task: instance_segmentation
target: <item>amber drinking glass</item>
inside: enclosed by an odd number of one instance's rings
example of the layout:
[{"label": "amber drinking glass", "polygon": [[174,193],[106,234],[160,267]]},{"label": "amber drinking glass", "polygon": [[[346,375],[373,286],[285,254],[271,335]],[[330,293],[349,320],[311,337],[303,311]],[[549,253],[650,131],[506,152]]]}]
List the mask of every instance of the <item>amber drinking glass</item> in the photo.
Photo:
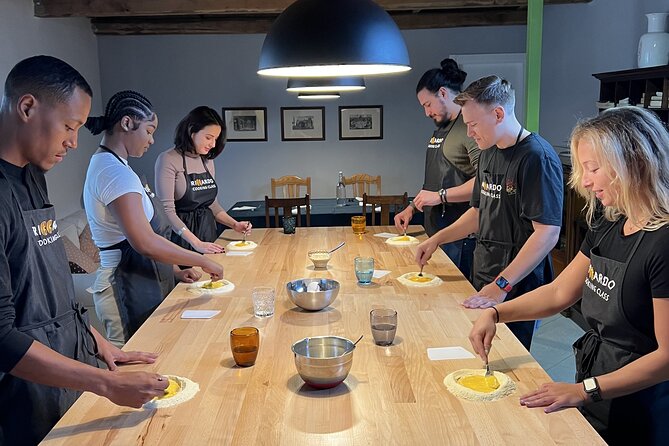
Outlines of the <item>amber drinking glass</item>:
[{"label": "amber drinking glass", "polygon": [[351,223],[352,229],[355,234],[360,235],[364,233],[366,229],[366,216],[352,216],[351,219]]},{"label": "amber drinking glass", "polygon": [[258,329],[254,327],[240,327],[233,329],[230,333],[230,340],[232,353],[235,363],[241,367],[246,367],[254,365],[259,349],[259,338],[260,338]]}]

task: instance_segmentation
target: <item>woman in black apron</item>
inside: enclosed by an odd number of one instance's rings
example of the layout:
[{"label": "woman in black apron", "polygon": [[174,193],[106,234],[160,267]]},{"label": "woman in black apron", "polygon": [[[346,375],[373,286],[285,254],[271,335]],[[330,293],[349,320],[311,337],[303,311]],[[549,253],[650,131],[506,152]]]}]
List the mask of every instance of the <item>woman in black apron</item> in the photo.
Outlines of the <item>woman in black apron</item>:
[{"label": "woman in black apron", "polygon": [[205,106],[200,106],[192,110],[179,123],[175,132],[175,147],[161,154],[158,158],[155,169],[156,189],[172,226],[173,232],[171,240],[182,247],[204,253],[223,253],[223,247],[214,243],[221,231],[218,224],[225,225],[240,233],[249,234],[252,225],[245,221],[239,222],[230,216],[217,202],[218,186],[215,180],[213,160],[222,152],[225,144],[225,124],[215,110]]},{"label": "woman in black apron", "polygon": [[[588,203],[588,221],[591,228],[578,255],[553,283],[483,313],[469,335],[475,350],[485,361],[495,332],[495,323],[550,316],[580,300],[583,316],[591,329],[574,343],[577,371],[575,384],[550,383],[521,398],[521,404],[530,407],[546,407],[546,413],[576,405],[609,444],[666,444],[669,432],[669,332],[666,328],[669,324],[669,227],[669,132],[654,114],[638,107],[625,107],[610,110],[577,125],[572,134],[571,152],[574,165],[571,183]],[[603,217],[595,223],[594,214],[603,209]]]},{"label": "woman in black apron", "polygon": [[88,119],[86,125],[94,135],[105,131],[100,147],[91,159],[84,187],[84,201],[94,241],[101,251],[101,264],[93,287],[96,310],[106,329],[107,336],[117,347],[126,342],[163,300],[174,286],[175,275],[180,281],[191,282],[201,277],[197,271],[190,269],[180,271],[172,263],[200,266],[215,279],[222,277],[222,267],[207,257],[185,250],[169,242],[171,227],[160,204],[146,183],[139,178],[128,165],[127,157],[141,157],[153,140],[153,134],[157,127],[157,118],[149,101],[137,92],[123,91],[116,94],[110,99],[104,116]]}]

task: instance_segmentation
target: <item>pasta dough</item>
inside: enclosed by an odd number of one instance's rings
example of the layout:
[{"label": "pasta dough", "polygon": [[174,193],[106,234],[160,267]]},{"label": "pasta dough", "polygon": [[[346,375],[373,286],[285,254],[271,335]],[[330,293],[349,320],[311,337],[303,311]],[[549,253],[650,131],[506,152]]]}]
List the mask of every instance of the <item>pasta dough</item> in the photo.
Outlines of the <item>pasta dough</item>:
[{"label": "pasta dough", "polygon": [[195,282],[187,286],[187,290],[193,294],[199,295],[204,294],[217,294],[226,293],[231,291],[236,287],[233,283],[224,279],[220,279],[222,280],[212,282],[210,280]]},{"label": "pasta dough", "polygon": [[416,244],[420,241],[415,237],[407,235],[401,235],[399,236],[391,237],[386,240],[387,244],[395,246],[406,246]]},{"label": "pasta dough", "polygon": [[169,382],[164,395],[156,398],[144,404],[144,407],[148,409],[157,409],[171,407],[178,405],[191,399],[196,395],[199,390],[199,385],[189,379],[172,375],[167,375]]},{"label": "pasta dough", "polygon": [[485,377],[485,370],[479,369],[463,369],[449,374],[444,380],[444,384],[451,393],[460,398],[472,401],[494,401],[505,397],[515,392],[516,388],[514,381],[509,378],[506,374],[496,371],[492,371],[493,377]]},{"label": "pasta dough", "polygon": [[423,273],[423,277],[420,277],[418,272],[409,272],[411,273],[406,273],[399,277],[398,276],[398,281],[404,285],[408,286],[419,287],[423,287],[436,286],[441,284],[442,280],[437,276],[427,273]]},{"label": "pasta dough", "polygon": [[255,242],[246,240],[248,241],[232,241],[226,246],[226,250],[235,251],[249,251],[254,249],[258,246]]}]

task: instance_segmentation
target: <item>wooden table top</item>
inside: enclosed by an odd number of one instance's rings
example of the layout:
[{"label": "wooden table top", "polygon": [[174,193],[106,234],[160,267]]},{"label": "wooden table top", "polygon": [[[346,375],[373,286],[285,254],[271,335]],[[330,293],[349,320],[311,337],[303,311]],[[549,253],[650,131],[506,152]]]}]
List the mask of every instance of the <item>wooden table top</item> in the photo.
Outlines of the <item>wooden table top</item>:
[{"label": "wooden table top", "polygon": [[[402,274],[418,270],[413,260],[415,247],[392,247],[373,233],[396,231],[389,227],[371,227],[360,239],[347,227],[324,228],[298,228],[296,235],[284,235],[281,229],[258,229],[249,238],[260,245],[247,257],[215,255],[225,267],[225,277],[237,286],[231,293],[210,297],[192,296],[181,284],[174,290],[127,344],[126,349],[159,352],[156,364],[125,366],[124,370],[147,370],[187,377],[199,383],[201,389],[194,399],[175,407],[156,410],[138,410],[117,406],[106,399],[86,392],[63,417],[43,442],[48,445],[75,444],[97,445],[316,444],[605,444],[575,408],[546,415],[542,409],[529,409],[519,405],[518,396],[551,379],[504,325],[499,325],[491,356],[491,369],[507,373],[518,385],[517,393],[496,402],[472,402],[459,399],[448,392],[442,381],[449,372],[465,368],[482,368],[481,359],[430,361],[425,350],[430,347],[461,346],[472,352],[467,336],[480,310],[466,310],[460,303],[474,290],[440,249],[424,269],[441,277],[445,282],[437,287],[408,289],[395,279]],[[331,390],[315,390],[304,384],[295,367],[290,345],[306,336],[337,335],[356,340],[361,334],[365,336],[354,351],[352,368],[345,382]],[[287,281],[308,277],[330,277],[341,282],[339,295],[330,307],[315,313],[302,311],[291,303],[284,287]],[[229,332],[233,327],[258,326],[262,340],[256,364],[248,368],[236,367],[230,353]],[[388,306],[398,311],[398,333],[392,346],[382,347],[374,345],[369,322],[370,309]],[[272,285],[277,291],[275,316],[263,319],[254,318],[250,294],[253,286]],[[359,255],[374,256],[377,268],[392,271],[366,288],[357,284],[353,270],[353,258]],[[345,239],[346,245],[334,254],[326,271],[314,270],[306,254],[311,249],[332,248]],[[184,320],[179,317],[185,309],[222,310],[211,320]],[[226,231],[219,243],[239,238],[237,234]],[[411,226],[408,233],[418,233],[423,227]]]}]

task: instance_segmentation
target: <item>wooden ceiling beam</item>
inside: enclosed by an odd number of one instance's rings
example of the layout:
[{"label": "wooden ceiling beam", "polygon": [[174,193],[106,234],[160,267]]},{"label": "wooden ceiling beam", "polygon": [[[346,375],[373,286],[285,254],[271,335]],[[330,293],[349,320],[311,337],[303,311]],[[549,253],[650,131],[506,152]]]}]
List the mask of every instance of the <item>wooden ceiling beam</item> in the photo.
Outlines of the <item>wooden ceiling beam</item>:
[{"label": "wooden ceiling beam", "polygon": [[[278,15],[295,0],[133,0],[33,0],[35,17],[88,17],[92,18],[113,17],[176,16],[223,15],[246,15],[251,14]],[[390,12],[395,11],[423,11],[471,8],[527,8],[527,0],[377,0],[378,4]],[[558,4],[587,3],[592,0],[545,0],[544,4]]]}]

